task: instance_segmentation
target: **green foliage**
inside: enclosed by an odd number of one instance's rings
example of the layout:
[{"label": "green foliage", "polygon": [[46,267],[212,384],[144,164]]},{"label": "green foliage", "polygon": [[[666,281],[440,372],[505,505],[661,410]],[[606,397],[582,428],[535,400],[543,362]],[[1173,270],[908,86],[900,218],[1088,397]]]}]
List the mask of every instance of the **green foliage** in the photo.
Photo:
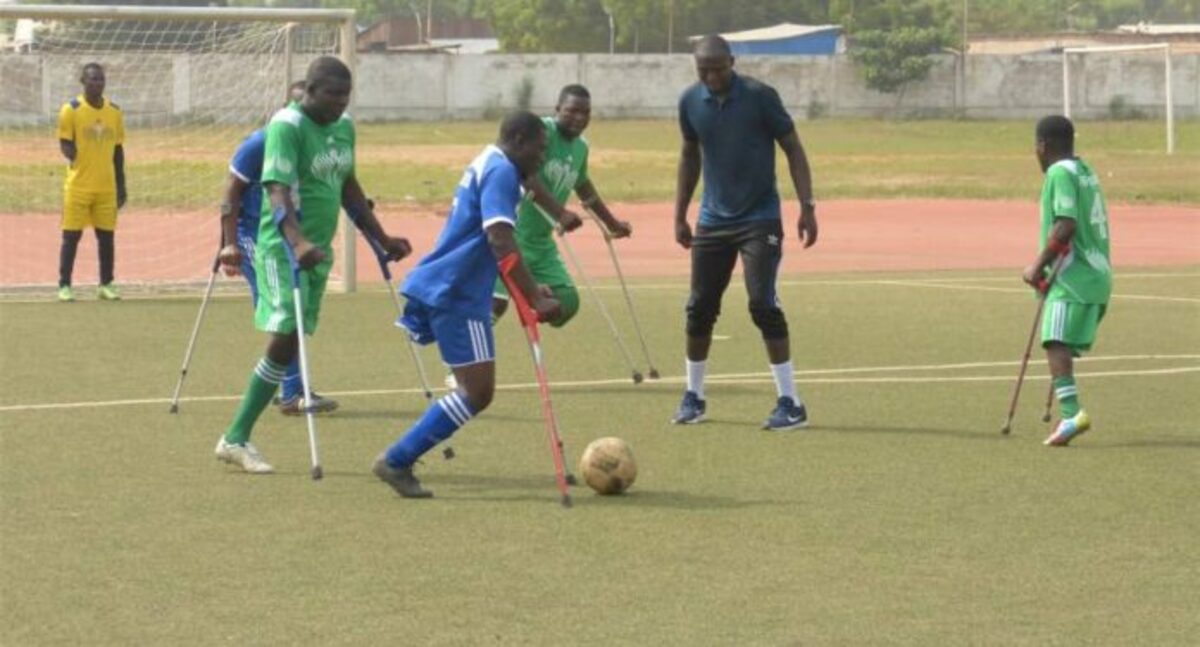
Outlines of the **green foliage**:
[{"label": "green foliage", "polygon": [[867,87],[883,93],[900,93],[909,83],[926,79],[934,61],[929,55],[936,52],[944,45],[945,37],[935,28],[903,27],[897,29],[885,30],[879,29],[860,32],[855,36],[851,53],[853,60],[861,67]]}]

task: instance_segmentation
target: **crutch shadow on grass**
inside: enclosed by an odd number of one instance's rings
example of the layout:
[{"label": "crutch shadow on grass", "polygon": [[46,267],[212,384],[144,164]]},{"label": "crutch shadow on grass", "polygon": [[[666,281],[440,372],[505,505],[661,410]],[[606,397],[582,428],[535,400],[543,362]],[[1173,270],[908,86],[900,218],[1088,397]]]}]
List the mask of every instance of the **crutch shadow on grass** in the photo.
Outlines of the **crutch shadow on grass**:
[{"label": "crutch shadow on grass", "polygon": [[[441,498],[447,500],[501,502],[509,501],[518,502],[548,500],[553,501],[557,496],[553,477],[529,475],[515,477],[458,473],[426,474],[422,476],[423,483],[436,491],[440,485],[455,489]],[[642,490],[635,485],[631,491],[617,496],[596,496],[585,484],[570,488],[574,505],[623,505],[637,507],[679,509],[683,510],[736,509],[765,506],[795,506],[795,502],[785,501],[742,499],[731,497],[696,494],[682,491]],[[489,494],[510,491],[512,495]]]}]

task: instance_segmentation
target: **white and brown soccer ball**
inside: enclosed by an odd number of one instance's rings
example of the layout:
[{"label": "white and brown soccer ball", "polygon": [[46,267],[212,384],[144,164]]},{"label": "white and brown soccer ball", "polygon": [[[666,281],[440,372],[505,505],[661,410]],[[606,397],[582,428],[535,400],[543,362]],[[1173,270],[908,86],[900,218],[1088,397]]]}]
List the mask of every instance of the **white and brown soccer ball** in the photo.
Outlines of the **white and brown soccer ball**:
[{"label": "white and brown soccer ball", "polygon": [[623,493],[633,484],[637,475],[637,466],[631,447],[624,440],[614,437],[606,437],[595,440],[586,447],[579,464],[579,469],[588,485],[600,495],[610,495]]}]

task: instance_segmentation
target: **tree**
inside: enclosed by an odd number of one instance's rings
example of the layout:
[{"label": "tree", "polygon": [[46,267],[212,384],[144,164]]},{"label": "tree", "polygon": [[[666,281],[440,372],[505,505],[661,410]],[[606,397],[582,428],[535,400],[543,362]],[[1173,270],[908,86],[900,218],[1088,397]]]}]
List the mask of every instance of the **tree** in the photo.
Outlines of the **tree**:
[{"label": "tree", "polygon": [[903,92],[909,84],[927,78],[934,62],[930,55],[939,51],[943,46],[946,39],[942,32],[936,28],[902,27],[897,29],[860,31],[855,35],[851,55],[862,70],[867,87],[880,92],[897,94],[897,106],[903,97]]}]

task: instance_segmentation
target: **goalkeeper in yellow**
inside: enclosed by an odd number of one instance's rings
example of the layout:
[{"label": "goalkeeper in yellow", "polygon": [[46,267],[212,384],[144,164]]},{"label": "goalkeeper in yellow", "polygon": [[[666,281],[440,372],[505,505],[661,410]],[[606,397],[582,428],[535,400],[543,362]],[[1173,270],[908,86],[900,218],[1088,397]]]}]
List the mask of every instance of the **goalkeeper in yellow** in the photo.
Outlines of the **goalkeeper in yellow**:
[{"label": "goalkeeper in yellow", "polygon": [[121,109],[103,96],[106,79],[101,64],[93,62],[83,66],[81,77],[84,92],[62,106],[59,113],[57,132],[61,152],[70,163],[64,187],[64,204],[60,253],[58,300],[65,302],[75,301],[72,285],[72,276],[77,249],[84,227],[93,227],[97,241],[100,271],[99,299],[116,300],[121,297],[113,285],[115,249],[114,238],[118,208],[124,205],[127,198],[124,168],[124,123]]}]

